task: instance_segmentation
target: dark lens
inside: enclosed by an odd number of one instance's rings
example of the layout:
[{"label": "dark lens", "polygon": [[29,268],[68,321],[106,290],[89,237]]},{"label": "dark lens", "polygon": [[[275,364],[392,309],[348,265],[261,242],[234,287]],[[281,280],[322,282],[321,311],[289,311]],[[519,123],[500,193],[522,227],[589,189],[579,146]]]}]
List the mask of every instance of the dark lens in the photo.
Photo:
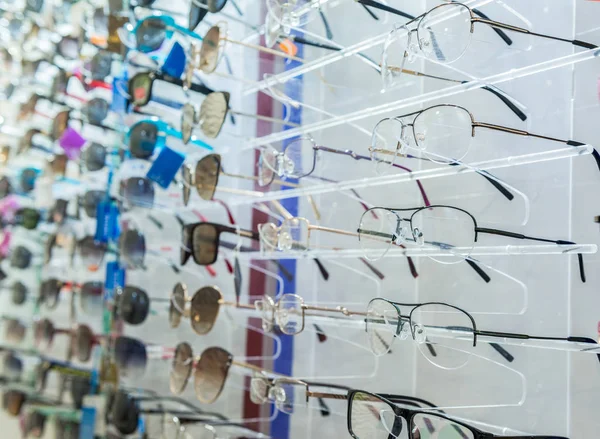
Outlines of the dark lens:
[{"label": "dark lens", "polygon": [[13,416],[19,416],[22,407],[26,400],[26,393],[16,390],[8,390],[3,393],[3,409]]},{"label": "dark lens", "polygon": [[25,284],[22,283],[18,281],[13,283],[11,289],[12,303],[16,305],[22,305],[26,301],[28,293],[28,289]]},{"label": "dark lens", "polygon": [[158,135],[158,127],[154,124],[145,122],[141,122],[133,126],[129,133],[129,148],[132,156],[141,159],[148,159],[152,156],[157,143]]},{"label": "dark lens", "polygon": [[83,113],[87,119],[91,124],[101,124],[106,118],[108,116],[109,106],[108,102],[104,99],[100,98],[93,98],[86,104],[83,110]]},{"label": "dark lens", "polygon": [[50,136],[52,140],[56,140],[60,139],[63,134],[68,127],[69,115],[69,110],[65,110],[60,112],[54,119]]},{"label": "dark lens", "polygon": [[90,267],[95,267],[100,266],[103,260],[104,256],[106,252],[106,244],[101,242],[97,242],[93,236],[87,236],[78,242],[78,246],[82,260],[85,266]]},{"label": "dark lens", "polygon": [[170,305],[169,310],[169,321],[172,328],[178,327],[180,323],[183,312],[185,308],[186,296],[187,296],[186,287],[183,283],[177,283],[174,288],[172,292]]},{"label": "dark lens", "polygon": [[136,230],[126,230],[119,238],[119,251],[124,261],[128,268],[144,268],[144,260],[146,251],[145,238],[143,234]]},{"label": "dark lens", "polygon": [[40,303],[44,302],[49,309],[53,309],[57,307],[60,291],[62,286],[62,282],[57,279],[51,278],[53,279],[48,279],[42,282],[40,286],[40,295],[39,297]]},{"label": "dark lens", "polygon": [[84,397],[91,392],[91,386],[90,379],[86,377],[80,376],[71,376],[70,379],[70,391],[73,401],[75,409],[81,409],[83,402]]},{"label": "dark lens", "polygon": [[15,224],[19,225],[29,230],[35,229],[38,225],[41,218],[41,214],[36,209],[30,208],[24,208],[18,210],[15,215]]},{"label": "dark lens", "polygon": [[38,175],[38,171],[33,168],[26,168],[21,172],[20,179],[20,183],[21,187],[24,192],[30,192],[34,189],[36,180]]},{"label": "dark lens", "polygon": [[222,299],[222,295],[220,291],[213,287],[202,287],[193,297],[191,303],[191,321],[192,327],[197,334],[204,335],[210,332],[213,327],[218,315],[220,306],[220,300]]},{"label": "dark lens", "polygon": [[140,177],[134,177],[127,179],[124,183],[124,191],[122,195],[130,203],[134,205],[141,206],[149,208],[153,206],[154,196],[154,192],[153,183],[148,179]]},{"label": "dark lens", "polygon": [[147,354],[146,349],[143,343],[135,339],[123,336],[120,336],[115,339],[114,349],[115,361],[121,372],[125,372],[131,376],[142,375],[145,370],[147,361]]},{"label": "dark lens", "polygon": [[117,312],[120,318],[129,324],[136,325],[143,323],[149,314],[150,306],[150,300],[146,292],[139,288],[130,286],[126,286],[122,291],[117,298]]},{"label": "dark lens", "polygon": [[211,13],[215,13],[219,12],[223,9],[226,4],[227,0],[208,0],[208,6]]},{"label": "dark lens", "polygon": [[194,184],[201,198],[208,201],[212,200],[218,183],[220,168],[220,156],[217,154],[209,154],[201,159],[196,166],[194,178]]},{"label": "dark lens", "polygon": [[46,416],[41,413],[37,411],[30,411],[25,415],[24,428],[25,437],[29,437],[40,438],[43,436],[46,419]]},{"label": "dark lens", "polygon": [[200,359],[196,365],[194,375],[195,392],[198,399],[204,403],[212,403],[217,399],[221,392],[225,383],[232,360],[231,354],[225,350],[217,347],[212,347],[205,350],[202,354]]},{"label": "dark lens", "polygon": [[192,243],[193,256],[196,263],[200,265],[208,265],[212,264],[216,261],[218,253],[218,247],[219,233],[215,225],[208,223],[201,223],[195,226],[192,233]]},{"label": "dark lens", "polygon": [[95,315],[102,311],[104,290],[103,283],[99,281],[92,281],[82,284],[80,292],[80,300],[81,306],[84,312],[91,315]]},{"label": "dark lens", "polygon": [[77,357],[81,362],[86,362],[90,360],[94,342],[94,336],[93,332],[89,326],[82,324],[78,325],[78,326],[72,341],[73,343],[73,351]]},{"label": "dark lens", "polygon": [[57,49],[58,53],[65,58],[72,60],[77,59],[79,55],[80,50],[79,46],[79,42],[77,38],[67,37],[63,37],[59,43]]},{"label": "dark lens", "polygon": [[129,82],[129,93],[132,98],[132,104],[136,106],[142,106],[146,105],[149,101],[151,96],[152,84],[152,79],[148,73],[137,73]]},{"label": "dark lens", "polygon": [[49,218],[50,222],[53,222],[57,224],[62,224],[67,216],[68,200],[57,199],[53,207],[50,212],[50,216]]},{"label": "dark lens", "polygon": [[25,269],[29,267],[31,263],[33,256],[31,252],[25,247],[21,246],[17,246],[10,254],[10,266],[16,268],[21,269]]},{"label": "dark lens", "polygon": [[50,370],[51,364],[46,361],[41,361],[35,368],[35,388],[36,392],[43,392],[46,387],[47,380],[48,374]]},{"label": "dark lens", "polygon": [[56,419],[55,428],[55,439],[78,439],[80,436],[79,428],[80,424],[76,422],[63,419]]},{"label": "dark lens", "polygon": [[105,199],[106,195],[104,191],[96,190],[86,191],[80,205],[82,206],[87,216],[91,218],[97,218],[97,210],[99,203]]},{"label": "dark lens", "polygon": [[235,257],[234,262],[234,289],[236,297],[237,298],[239,299],[241,295],[242,279],[242,275],[240,266],[239,261],[237,257]]},{"label": "dark lens", "polygon": [[67,82],[67,75],[65,70],[59,69],[57,73],[53,79],[51,90],[51,97],[56,98],[58,94],[63,94],[66,92]]},{"label": "dark lens", "polygon": [[22,342],[25,336],[26,330],[25,325],[16,319],[5,319],[5,337],[7,341],[13,344],[18,344]]},{"label": "dark lens", "polygon": [[193,369],[193,354],[191,346],[187,343],[183,342],[178,344],[175,350],[170,375],[170,389],[172,393],[179,394],[184,390]]},{"label": "dark lens", "polygon": [[2,199],[13,192],[12,187],[9,180],[6,176],[0,178],[0,199]]},{"label": "dark lens", "polygon": [[208,94],[201,104],[199,117],[201,130],[208,138],[216,138],[220,132],[224,124],[228,109],[228,104],[230,95],[226,92],[213,92]]},{"label": "dark lens", "polygon": [[41,12],[42,9],[44,5],[44,0],[26,0],[25,8],[28,12],[29,11],[37,13]]},{"label": "dark lens", "polygon": [[120,433],[126,435],[132,434],[137,430],[139,419],[139,409],[135,401],[126,393],[122,391],[118,391],[115,396],[111,412],[111,421]]},{"label": "dark lens", "polygon": [[146,18],[137,28],[135,36],[138,50],[145,53],[154,51],[159,49],[166,38],[166,25],[164,21],[156,18]]},{"label": "dark lens", "polygon": [[3,376],[12,381],[20,381],[23,370],[23,364],[22,360],[17,357],[12,353],[7,353],[4,357],[2,361],[3,369]]},{"label": "dark lens", "polygon": [[105,51],[100,51],[92,58],[90,68],[91,76],[93,80],[103,80],[111,74],[112,66],[112,53]]},{"label": "dark lens", "polygon": [[[208,9],[198,7],[194,2],[191,2],[189,15],[188,18],[188,29],[193,30],[197,27],[202,20],[207,14],[209,12]],[[206,0],[199,0],[199,3],[206,4]]]},{"label": "dark lens", "polygon": [[43,319],[34,323],[34,341],[37,346],[43,345],[43,347],[47,347],[51,345],[55,331],[54,325],[49,319]]},{"label": "dark lens", "polygon": [[89,171],[97,171],[103,169],[106,163],[106,159],[107,153],[106,149],[103,145],[93,142],[86,148],[82,151],[81,159],[85,167]]}]

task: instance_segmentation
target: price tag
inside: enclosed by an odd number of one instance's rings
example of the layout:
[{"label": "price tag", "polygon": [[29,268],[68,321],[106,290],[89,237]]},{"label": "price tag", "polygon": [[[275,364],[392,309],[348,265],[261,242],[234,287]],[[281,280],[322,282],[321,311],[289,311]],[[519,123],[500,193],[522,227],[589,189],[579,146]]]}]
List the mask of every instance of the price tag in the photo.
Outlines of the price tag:
[{"label": "price tag", "polygon": [[102,201],[98,203],[96,215],[96,229],[95,233],[94,238],[97,242],[107,243],[109,239],[111,214],[111,205],[110,201]]},{"label": "price tag", "polygon": [[121,77],[115,77],[113,80],[113,94],[111,104],[111,111],[121,114],[127,113],[128,103],[129,101],[128,96],[124,95],[121,91],[128,91],[128,77],[127,72],[125,69]]},{"label": "price tag", "polygon": [[174,78],[180,78],[183,73],[185,69],[186,63],[186,55],[184,50],[182,46],[177,42],[175,42],[172,47],[161,68],[161,71],[166,75],[170,76]]},{"label": "price tag", "polygon": [[112,301],[114,294],[114,290],[117,288],[122,288],[125,284],[125,270],[121,267],[117,261],[111,261],[106,264],[105,292],[104,301]]},{"label": "price tag", "polygon": [[146,177],[155,182],[164,189],[167,189],[172,182],[185,159],[183,155],[165,146],[161,151],[149,170]]}]

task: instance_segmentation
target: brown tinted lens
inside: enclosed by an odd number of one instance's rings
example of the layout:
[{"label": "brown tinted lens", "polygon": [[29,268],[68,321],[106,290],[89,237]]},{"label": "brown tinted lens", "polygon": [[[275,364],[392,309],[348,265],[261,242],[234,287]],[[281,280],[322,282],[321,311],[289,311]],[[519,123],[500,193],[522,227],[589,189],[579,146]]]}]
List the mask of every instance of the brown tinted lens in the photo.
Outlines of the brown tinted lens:
[{"label": "brown tinted lens", "polygon": [[170,389],[172,393],[179,394],[184,390],[193,368],[193,354],[191,346],[187,343],[183,342],[178,344],[175,350],[170,375]]},{"label": "brown tinted lens", "polygon": [[220,291],[214,287],[207,286],[209,287],[204,287],[197,291],[191,302],[191,321],[192,327],[197,334],[202,335],[209,333],[213,327],[218,315],[222,295]]},{"label": "brown tinted lens", "polygon": [[186,103],[183,107],[181,111],[181,124],[182,140],[184,144],[188,144],[191,139],[194,127],[195,126],[196,112],[194,105],[190,103]]},{"label": "brown tinted lens", "polygon": [[216,68],[219,60],[220,38],[220,30],[219,26],[212,26],[203,38],[200,54],[200,66],[201,70],[207,73],[212,73]]},{"label": "brown tinted lens", "polygon": [[186,288],[183,283],[177,283],[174,288],[172,292],[171,301],[169,308],[169,321],[172,328],[178,327],[180,323],[183,312],[185,308]]},{"label": "brown tinted lens", "polygon": [[31,96],[27,101],[20,106],[20,108],[18,116],[19,120],[27,117],[34,112],[36,106],[39,99],[39,94],[35,93],[31,95]]},{"label": "brown tinted lens", "polygon": [[182,168],[183,189],[183,197],[184,205],[186,206],[188,205],[191,193],[191,189],[193,185],[192,174],[189,166],[185,164]]},{"label": "brown tinted lens", "polygon": [[194,228],[192,234],[192,251],[195,262],[200,265],[208,265],[212,264],[216,261],[218,252],[218,247],[219,233],[215,225],[208,223],[201,223]]},{"label": "brown tinted lens", "polygon": [[229,93],[223,92],[212,92],[206,96],[200,107],[200,113],[199,117],[200,121],[200,128],[205,135],[210,138],[216,138],[220,132],[225,120],[228,111]]},{"label": "brown tinted lens", "polygon": [[217,399],[221,392],[225,383],[232,360],[231,354],[223,349],[216,347],[212,347],[205,350],[202,354],[200,359],[196,365],[194,375],[195,394],[200,401],[204,403],[212,403]]},{"label": "brown tinted lens", "polygon": [[26,395],[22,391],[10,390],[3,394],[3,409],[13,416],[18,416],[24,403],[26,399]]},{"label": "brown tinted lens", "polygon": [[64,133],[68,126],[69,114],[69,110],[65,110],[60,112],[55,118],[53,122],[51,134],[51,140],[58,140]]},{"label": "brown tinted lens", "polygon": [[17,319],[7,319],[5,323],[5,338],[11,343],[21,343],[24,339],[26,331],[26,327]]},{"label": "brown tinted lens", "polygon": [[220,168],[220,156],[217,154],[210,154],[201,159],[196,166],[194,178],[194,184],[200,197],[205,200],[212,200],[218,183]]},{"label": "brown tinted lens", "polygon": [[53,157],[49,163],[51,170],[53,174],[61,176],[65,174],[68,160],[68,157],[64,154],[58,154]]},{"label": "brown tinted lens", "polygon": [[94,335],[90,327],[86,325],[80,324],[76,330],[75,335],[72,339],[72,344],[73,352],[81,362],[86,362],[90,359],[93,346]]},{"label": "brown tinted lens", "polygon": [[47,319],[42,319],[34,324],[34,341],[36,345],[43,345],[47,347],[52,343],[55,330],[53,323]]}]

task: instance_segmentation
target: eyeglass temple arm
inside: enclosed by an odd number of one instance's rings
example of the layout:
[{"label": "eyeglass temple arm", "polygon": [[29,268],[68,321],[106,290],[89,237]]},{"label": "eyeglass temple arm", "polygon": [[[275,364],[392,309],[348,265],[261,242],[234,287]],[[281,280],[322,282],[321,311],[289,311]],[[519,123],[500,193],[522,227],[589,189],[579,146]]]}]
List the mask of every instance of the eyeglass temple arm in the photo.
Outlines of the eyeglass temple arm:
[{"label": "eyeglass temple arm", "polygon": [[[492,124],[480,122],[473,122],[473,133],[476,128],[485,128],[493,130],[500,131],[523,136],[536,138],[567,144],[565,145],[576,147],[580,146],[584,146],[587,144],[577,141],[560,139],[556,138],[532,133],[525,131],[499,125]],[[596,149],[594,148],[592,152],[592,155],[596,161],[597,165],[600,171],[600,155]]]},{"label": "eyeglass temple arm", "polygon": [[232,360],[231,364],[240,367],[262,374],[266,373],[273,376],[280,377],[288,377],[288,375],[275,372],[266,370],[258,366],[253,365],[245,362],[241,362],[234,360]]},{"label": "eyeglass temple arm", "polygon": [[223,36],[222,40],[230,42],[230,43],[239,45],[276,56],[283,57],[281,58],[286,58],[302,63],[304,62],[304,59],[293,56],[285,52],[278,50],[274,49],[237,40],[224,37]]},{"label": "eyeglass temple arm", "polygon": [[594,44],[578,40],[572,40],[553,36],[549,35],[532,32],[527,29],[522,28],[504,23],[499,22],[485,18],[479,18],[475,17],[470,21],[477,22],[487,24],[494,28],[499,28],[530,35],[552,40],[570,43],[573,45],[587,49],[595,49],[599,47]]},{"label": "eyeglass temple arm", "polygon": [[252,118],[258,120],[286,125],[295,127],[299,127],[300,124],[287,121],[282,119],[276,118],[255,114],[246,113],[232,110],[233,109],[229,109],[230,113],[237,116],[246,117]]},{"label": "eyeglass temple arm", "polygon": [[[513,43],[512,39],[504,32],[500,29],[495,27],[493,27],[493,29],[508,46],[512,45]],[[480,18],[491,21],[488,16],[479,10],[472,7],[471,11],[480,17]],[[457,0],[451,0],[455,3],[457,3]]]},{"label": "eyeglass temple arm", "polygon": [[374,0],[355,0],[364,6],[368,6],[400,16],[412,20],[416,18],[409,14]]},{"label": "eyeglass temple arm", "polygon": [[[533,237],[522,234],[512,232],[503,230],[487,228],[475,227],[476,237],[477,242],[477,234],[480,233],[490,234],[509,237],[515,239],[528,240],[540,242],[553,243],[559,245],[576,245],[576,243],[571,241],[559,240],[554,240],[550,239]],[[577,253],[579,266],[580,277],[582,282],[586,283],[586,276],[584,266],[583,256],[581,253]]]},{"label": "eyeglass temple arm", "polygon": [[[184,86],[184,82],[182,79],[173,77],[163,74],[155,74],[155,79],[160,80],[182,87]],[[206,95],[214,92],[214,90],[210,88],[203,84],[192,83],[189,90]]]}]

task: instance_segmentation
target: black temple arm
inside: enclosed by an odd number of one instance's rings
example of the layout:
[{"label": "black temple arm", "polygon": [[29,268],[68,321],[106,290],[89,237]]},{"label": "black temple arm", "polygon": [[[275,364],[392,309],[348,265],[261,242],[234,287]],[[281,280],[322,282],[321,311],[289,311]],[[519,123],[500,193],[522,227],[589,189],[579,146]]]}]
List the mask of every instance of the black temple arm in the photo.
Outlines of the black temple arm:
[{"label": "black temple arm", "polygon": [[328,280],[330,275],[329,274],[328,270],[325,267],[320,261],[319,259],[315,258],[314,260],[318,267],[321,274],[324,279],[324,280]]},{"label": "black temple arm", "polygon": [[369,8],[366,5],[362,4],[361,5],[364,9],[374,20],[379,21],[379,17]]},{"label": "black temple arm", "polygon": [[369,6],[381,10],[406,18],[410,20],[414,19],[414,16],[376,1],[374,0],[356,0],[360,3],[366,6]]},{"label": "black temple arm", "polygon": [[497,97],[508,107],[509,107],[512,112],[515,113],[520,120],[524,121],[527,119],[527,115],[517,106],[514,103],[511,99],[504,94],[499,91],[496,87],[490,86],[485,86],[481,88],[493,94]]},{"label": "black temple arm", "polygon": [[[594,148],[592,152],[592,156],[593,156],[596,162],[599,169],[600,171],[600,155],[596,149]],[[570,140],[566,141],[567,145],[576,147],[581,146],[585,146],[586,144],[581,142]]]},{"label": "black temple arm", "polygon": [[331,30],[331,28],[327,19],[323,11],[319,7],[319,14],[324,26],[326,34],[327,39],[333,39],[333,34]]},{"label": "black temple arm", "polygon": [[[572,336],[567,338],[567,341],[571,342],[586,343],[597,345],[599,344],[594,339],[587,337],[582,337]],[[597,356],[597,357],[600,362],[600,352]]]},{"label": "black temple arm", "polygon": [[488,284],[491,280],[490,276],[474,261],[468,258],[464,260],[466,260],[467,264],[472,267],[482,279]]},{"label": "black temple arm", "polygon": [[490,343],[491,347],[495,349],[499,354],[509,362],[513,362],[515,357],[511,354],[505,349],[500,345],[496,343]]}]

